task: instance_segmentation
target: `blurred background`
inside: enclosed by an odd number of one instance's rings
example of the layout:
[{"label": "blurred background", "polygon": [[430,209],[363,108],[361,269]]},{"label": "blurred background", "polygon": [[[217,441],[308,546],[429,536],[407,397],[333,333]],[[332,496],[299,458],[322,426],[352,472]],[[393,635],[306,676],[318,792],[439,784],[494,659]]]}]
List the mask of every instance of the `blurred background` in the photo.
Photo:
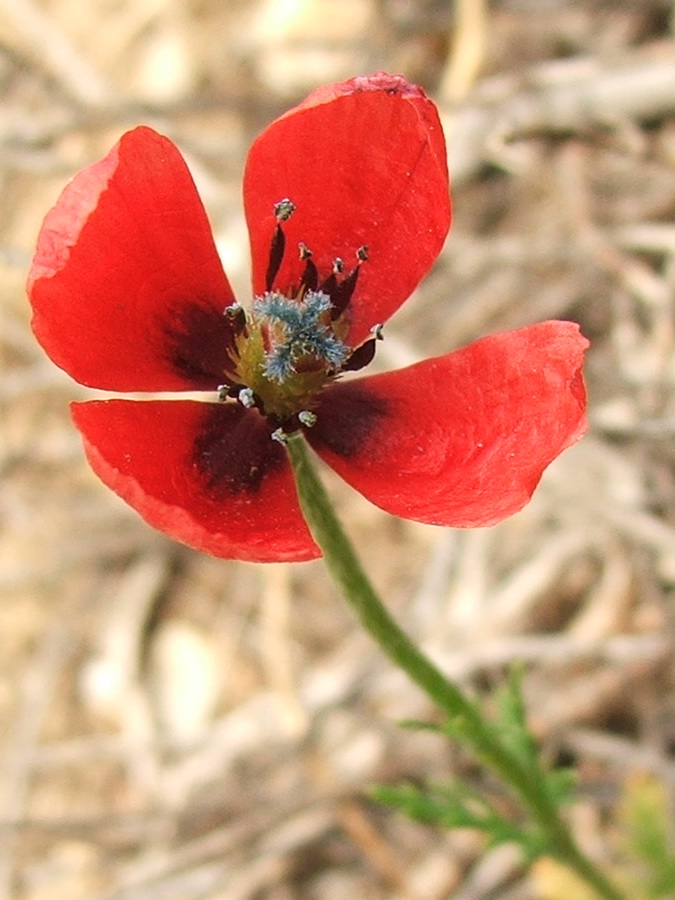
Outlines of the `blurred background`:
[{"label": "blurred background", "polygon": [[592,433],[550,467],[530,506],[500,527],[461,533],[388,518],[327,473],[329,488],[387,603],[441,665],[470,689],[488,693],[514,661],[523,664],[531,724],[552,763],[575,764],[580,774],[578,801],[569,814],[585,848],[611,869],[622,849],[622,830],[636,803],[649,796],[666,812],[675,800],[674,590],[675,586],[675,4],[668,0],[192,0],[0,0],[0,467],[0,897],[21,900],[416,900],[580,897],[545,863],[528,876],[509,848],[488,852],[476,834],[440,834],[370,803],[364,794],[369,784],[458,774],[472,782],[479,776],[466,759],[436,735],[399,730],[400,719],[434,717],[424,700],[361,635],[318,563],[264,567],[215,560],[183,548],[151,530],[89,472],[68,413],[68,400],[91,395],[50,364],[31,335],[24,283],[40,222],[71,174],[106,153],[125,129],[144,122],[169,135],[185,153],[204,199],[228,273],[241,298],[248,294],[247,242],[239,186],[247,148],[258,131],[318,84],[384,68],[422,84],[442,109],[454,182],[455,223],[443,255],[423,286],[389,323],[376,365],[392,368],[457,347],[483,334],[552,317],[576,319],[592,342],[588,366]]}]

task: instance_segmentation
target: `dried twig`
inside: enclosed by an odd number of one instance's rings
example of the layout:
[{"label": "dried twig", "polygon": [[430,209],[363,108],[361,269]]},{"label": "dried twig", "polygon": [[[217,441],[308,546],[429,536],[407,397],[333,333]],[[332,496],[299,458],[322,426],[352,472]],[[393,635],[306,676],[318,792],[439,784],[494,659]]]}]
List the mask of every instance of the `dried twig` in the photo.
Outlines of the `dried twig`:
[{"label": "dried twig", "polygon": [[114,103],[114,94],[103,78],[75,47],[53,19],[31,0],[2,0],[2,8],[5,15],[9,17],[30,47],[36,63],[56,78],[65,91],[74,101],[87,107],[99,108]]},{"label": "dried twig", "polygon": [[471,103],[446,112],[444,124],[448,137],[451,165],[455,185],[475,176],[481,166],[489,163],[508,166],[508,143],[539,133],[582,133],[591,128],[607,128],[629,119],[640,121],[662,117],[675,112],[675,46],[666,44],[657,48],[655,54],[635,53],[619,66],[611,67],[592,59],[575,59],[533,69],[528,80],[500,77],[485,81],[471,98]]}]

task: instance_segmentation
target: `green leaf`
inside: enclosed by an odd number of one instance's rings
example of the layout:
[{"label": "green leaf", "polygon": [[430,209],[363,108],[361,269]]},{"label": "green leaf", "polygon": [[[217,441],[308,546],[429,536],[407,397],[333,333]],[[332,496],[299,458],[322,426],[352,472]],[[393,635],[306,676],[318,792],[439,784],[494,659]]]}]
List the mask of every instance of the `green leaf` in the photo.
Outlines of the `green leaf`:
[{"label": "green leaf", "polygon": [[448,829],[469,828],[481,832],[485,837],[489,846],[511,843],[519,846],[527,863],[551,852],[548,844],[536,830],[530,830],[512,821],[494,807],[484,795],[458,781],[421,787],[410,784],[394,786],[378,785],[372,788],[370,793],[375,800],[395,808],[412,819],[427,824]]},{"label": "green leaf", "polygon": [[499,733],[503,743],[510,749],[516,759],[528,766],[534,763],[538,766],[538,752],[536,743],[528,729],[525,707],[522,690],[523,672],[522,667],[515,666],[510,669],[506,683],[496,694],[497,708],[497,715],[495,726]]},{"label": "green leaf", "polygon": [[672,845],[669,821],[668,802],[665,789],[656,779],[648,775],[633,777],[627,784],[620,813],[625,837],[626,852],[636,860],[640,868],[640,887],[647,898],[666,898],[675,895],[675,849]]}]

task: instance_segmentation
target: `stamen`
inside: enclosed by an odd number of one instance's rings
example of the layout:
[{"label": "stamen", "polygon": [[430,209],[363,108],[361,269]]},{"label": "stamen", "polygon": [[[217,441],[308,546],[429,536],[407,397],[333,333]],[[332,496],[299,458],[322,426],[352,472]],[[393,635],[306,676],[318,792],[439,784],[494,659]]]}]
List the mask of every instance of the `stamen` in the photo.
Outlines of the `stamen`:
[{"label": "stamen", "polygon": [[241,404],[246,408],[251,408],[255,406],[255,399],[253,389],[246,387],[240,390],[238,394],[238,399]]},{"label": "stamen", "polygon": [[300,423],[306,427],[311,428],[316,424],[317,418],[316,414],[309,410],[303,410],[298,413],[298,419]]},{"label": "stamen", "polygon": [[357,371],[368,365],[374,358],[376,350],[376,339],[372,338],[367,340],[357,348],[353,352],[343,366],[341,371]]},{"label": "stamen", "polygon": [[277,224],[271,241],[268,265],[266,272],[265,283],[267,292],[271,290],[275,279],[282,262],[285,250],[285,245],[286,241],[284,232],[279,224]]},{"label": "stamen", "polygon": [[357,265],[342,281],[337,283],[335,288],[332,293],[333,306],[331,317],[334,321],[343,313],[352,297],[357,281],[360,265]]},{"label": "stamen", "polygon": [[334,274],[330,274],[321,284],[319,288],[320,291],[327,294],[332,297],[337,285],[337,280]]},{"label": "stamen", "polygon": [[[333,260],[332,272],[322,283],[320,289],[332,297],[337,289],[338,283],[337,276],[343,273],[344,267],[344,261],[338,257]],[[336,319],[336,316],[331,317]]]},{"label": "stamen", "polygon": [[377,342],[384,339],[383,330],[383,325],[379,322],[370,329],[372,337],[355,349],[342,367],[342,371],[356,371],[368,365],[373,359],[375,355]]},{"label": "stamen", "polygon": [[333,303],[332,318],[334,320],[338,318],[344,311],[349,303],[355,289],[361,264],[369,259],[369,254],[367,245],[361,245],[356,251],[357,263],[353,270],[349,273],[343,281],[338,283],[332,292]]},{"label": "stamen", "polygon": [[283,199],[274,204],[274,213],[277,220],[277,224],[271,241],[268,265],[266,272],[265,283],[267,292],[271,290],[275,279],[281,265],[284,256],[286,239],[280,223],[287,221],[295,211],[296,206],[288,197]]},{"label": "stamen", "polygon": [[318,287],[318,273],[317,268],[311,259],[307,258],[305,268],[301,280],[301,285],[308,291],[316,291]]},{"label": "stamen", "polygon": [[274,205],[274,212],[278,222],[282,222],[287,221],[296,210],[296,205],[288,198],[283,198]]},{"label": "stamen", "polygon": [[312,259],[312,252],[303,241],[298,244],[299,250],[300,260],[305,262],[305,268],[301,280],[301,285],[308,291],[316,291],[318,284],[318,271],[316,266]]},{"label": "stamen", "polygon": [[225,316],[232,321],[235,327],[239,331],[243,331],[246,325],[246,316],[244,308],[239,303],[233,303],[225,308],[224,313]]}]

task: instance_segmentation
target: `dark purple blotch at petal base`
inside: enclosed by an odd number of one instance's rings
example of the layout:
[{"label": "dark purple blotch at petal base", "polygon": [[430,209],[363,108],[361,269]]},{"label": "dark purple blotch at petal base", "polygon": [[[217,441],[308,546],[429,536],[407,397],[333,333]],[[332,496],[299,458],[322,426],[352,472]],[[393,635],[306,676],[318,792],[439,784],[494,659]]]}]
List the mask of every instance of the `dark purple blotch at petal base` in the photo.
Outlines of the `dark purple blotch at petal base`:
[{"label": "dark purple blotch at petal base", "polygon": [[220,496],[233,496],[241,494],[258,492],[264,479],[273,471],[282,467],[286,462],[285,452],[281,444],[271,438],[271,429],[265,419],[254,410],[248,410],[234,402],[221,405],[207,405],[195,439],[193,459],[204,480],[206,491],[216,499]]},{"label": "dark purple blotch at petal base", "polygon": [[212,304],[196,301],[178,306],[168,315],[165,328],[166,346],[165,350],[167,361],[178,374],[192,383],[196,389],[214,390],[226,380],[225,371],[233,366],[228,350],[232,347],[237,328],[232,318],[214,308]]},{"label": "dark purple blotch at petal base", "polygon": [[83,437],[87,457],[98,476],[141,514],[147,522],[195,549],[223,557],[258,562],[307,560],[320,556],[300,512],[292,473],[283,447],[271,439],[269,427],[257,412],[234,403],[205,403],[192,400],[143,401],[113,400],[73,404],[73,418]]},{"label": "dark purple blotch at petal base", "polygon": [[341,382],[326,389],[321,396],[317,411],[317,421],[314,427],[305,433],[311,445],[327,447],[331,451],[341,457],[348,458],[358,452],[373,429],[381,427],[385,418],[389,415],[389,405],[385,397],[375,395],[368,390],[364,381]]}]

